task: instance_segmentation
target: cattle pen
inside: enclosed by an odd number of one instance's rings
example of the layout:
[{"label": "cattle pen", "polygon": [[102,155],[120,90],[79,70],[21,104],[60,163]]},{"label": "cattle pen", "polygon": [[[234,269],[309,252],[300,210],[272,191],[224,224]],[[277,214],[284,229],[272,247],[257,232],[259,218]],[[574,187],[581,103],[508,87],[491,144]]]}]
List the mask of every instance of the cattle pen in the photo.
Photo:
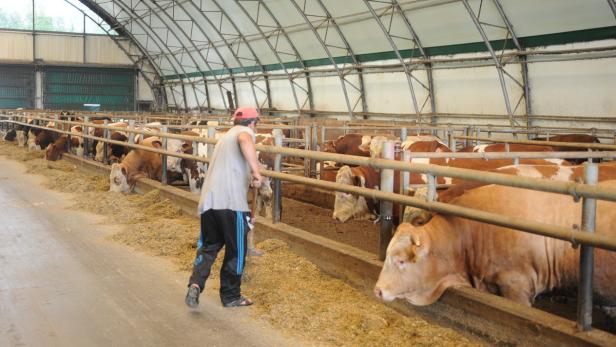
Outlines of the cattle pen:
[{"label": "cattle pen", "polygon": [[[616,251],[616,243],[612,238],[592,234],[593,209],[586,207],[592,206],[594,199],[603,199],[616,202],[616,191],[609,189],[598,189],[592,186],[593,169],[596,170],[596,164],[587,164],[588,184],[556,182],[547,180],[514,177],[496,173],[478,172],[473,170],[438,167],[434,165],[412,164],[384,159],[361,157],[311,151],[282,147],[282,137],[279,131],[275,133],[279,139],[280,146],[258,146],[259,151],[276,154],[276,164],[273,170],[262,170],[264,175],[274,178],[274,209],[271,222],[262,221],[261,224],[274,231],[280,221],[281,191],[281,181],[295,182],[303,185],[355,194],[438,212],[446,213],[557,238],[584,247],[597,247]],[[417,198],[393,193],[393,179],[385,179],[381,182],[390,182],[389,188],[383,183],[379,192],[372,189],[342,185],[310,178],[310,161],[326,161],[328,160],[348,164],[363,165],[381,169],[381,175],[393,177],[394,169],[404,176],[406,172],[418,172],[433,176],[445,176],[476,180],[486,183],[533,189],[569,195],[576,199],[583,198],[584,218],[582,230],[552,226],[530,221],[521,221],[476,210],[462,208],[433,201],[431,197],[427,199]],[[489,159],[504,158],[600,158],[614,158],[616,152],[604,151],[599,152],[517,153],[413,153],[418,157],[429,157],[433,156]],[[282,156],[303,157],[307,166],[304,177],[282,172]],[[381,213],[381,236],[379,255],[383,260],[392,231],[390,210]],[[162,132],[149,132],[129,128],[124,130],[135,134],[154,135],[164,138],[172,138],[194,142],[213,144],[217,141],[211,138],[197,138]],[[170,152],[164,149],[154,149],[134,144],[118,143],[134,148],[151,151],[167,156],[173,156],[200,161],[207,163],[207,158],[198,156]],[[39,118],[40,122],[52,120],[58,124],[116,130],[112,127],[83,122],[66,121],[56,118]],[[455,299],[448,299],[457,302],[462,297],[477,302],[487,299],[475,297],[466,291],[453,290]],[[80,135],[87,139],[115,143],[108,139],[110,131],[105,131],[105,137]],[[7,116],[5,122],[15,125],[29,125],[21,119],[17,119],[13,116]],[[428,188],[431,192],[436,188],[434,179],[430,179]],[[343,276],[357,279],[358,274],[343,274]],[[174,198],[184,200],[183,204],[192,206],[186,198]],[[383,151],[391,151],[393,144],[389,144]],[[369,264],[367,269],[357,270],[360,274],[370,270]],[[70,131],[54,130],[70,136]],[[609,150],[614,148],[608,145],[600,149]],[[305,242],[318,243],[318,241],[299,241],[295,240],[300,243]],[[321,246],[311,246],[322,252]],[[587,262],[580,266],[588,268]],[[84,159],[76,158],[82,164]],[[194,202],[194,196],[187,199]],[[285,237],[293,239],[297,235]],[[583,311],[579,315],[589,315]],[[566,334],[562,330],[556,334]],[[175,196],[179,193],[168,193]],[[34,127],[44,127],[30,124]],[[208,128],[215,129],[216,125]],[[310,147],[310,140],[306,144]],[[326,267],[335,268],[331,265]]]},{"label": "cattle pen", "polygon": [[320,347],[477,346],[616,346],[616,57],[616,0],[0,0],[0,220],[0,346],[316,346]]}]

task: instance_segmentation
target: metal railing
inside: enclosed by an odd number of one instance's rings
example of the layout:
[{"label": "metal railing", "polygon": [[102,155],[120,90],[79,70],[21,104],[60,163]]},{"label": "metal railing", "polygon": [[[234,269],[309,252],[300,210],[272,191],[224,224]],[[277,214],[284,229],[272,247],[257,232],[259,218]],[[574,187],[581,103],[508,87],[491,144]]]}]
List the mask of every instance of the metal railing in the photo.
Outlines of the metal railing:
[{"label": "metal railing", "polygon": [[[430,211],[448,214],[486,223],[559,239],[576,245],[582,244],[584,248],[580,269],[581,277],[580,293],[581,297],[578,316],[580,329],[589,326],[592,292],[587,285],[593,275],[588,273],[592,267],[592,247],[597,247],[616,252],[616,239],[607,236],[592,233],[596,216],[596,199],[616,201],[616,189],[595,186],[596,164],[586,164],[585,177],[585,184],[570,182],[562,182],[543,179],[520,177],[503,174],[425,164],[413,164],[406,161],[396,161],[388,159],[371,158],[288,148],[282,147],[282,131],[275,131],[276,146],[257,145],[257,150],[277,155],[274,170],[261,170],[263,175],[274,178],[274,201],[273,222],[279,222],[281,209],[281,181],[287,181],[366,197],[420,208]],[[575,199],[584,198],[583,209],[583,231],[500,215],[480,210],[433,201],[434,194],[430,194],[428,199],[419,198],[393,193],[393,180],[386,176],[393,177],[394,170],[416,173],[428,174],[429,192],[435,191],[435,176],[452,177],[508,186],[569,195]],[[384,178],[381,183],[381,191],[282,173],[280,164],[284,156],[304,157],[313,160],[329,160],[347,164],[368,166],[380,170]],[[60,123],[107,129],[204,143],[215,144],[216,140],[212,138],[193,137],[174,134],[149,132],[134,129],[118,128],[90,123],[56,120]],[[81,134],[82,137],[157,153],[167,155],[208,163],[208,159],[204,157],[171,152],[146,146],[111,140],[107,137],[99,137]],[[384,248],[388,244],[391,233],[391,209],[386,208],[382,221],[380,257],[384,256]],[[71,136],[70,132],[22,122],[15,120],[15,116],[0,116],[2,123],[18,124],[56,131]],[[384,146],[384,153],[390,157],[393,143],[389,142]]]}]

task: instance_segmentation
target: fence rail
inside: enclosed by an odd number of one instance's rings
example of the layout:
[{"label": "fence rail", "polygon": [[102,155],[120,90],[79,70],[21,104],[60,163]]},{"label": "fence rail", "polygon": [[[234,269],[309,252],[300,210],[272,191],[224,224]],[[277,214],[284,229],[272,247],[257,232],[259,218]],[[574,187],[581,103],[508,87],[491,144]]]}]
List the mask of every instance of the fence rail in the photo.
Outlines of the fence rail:
[{"label": "fence rail", "polygon": [[[274,221],[279,221],[281,210],[281,181],[286,181],[359,195],[369,198],[421,208],[430,211],[448,214],[486,223],[558,239],[577,245],[596,247],[616,252],[616,239],[608,236],[527,220],[523,220],[480,210],[414,197],[392,193],[393,179],[389,180],[389,187],[381,187],[383,191],[319,180],[311,178],[282,173],[280,163],[283,156],[303,157],[315,160],[329,160],[349,164],[368,166],[380,170],[385,177],[394,170],[403,172],[428,174],[430,184],[429,191],[436,190],[434,176],[454,177],[481,182],[569,195],[575,199],[584,198],[584,230],[593,231],[596,209],[585,207],[594,205],[594,199],[616,201],[616,189],[581,183],[552,181],[544,179],[520,177],[503,174],[425,164],[415,164],[387,159],[371,158],[288,148],[282,147],[282,132],[278,129],[274,132],[276,146],[256,145],[258,151],[277,154],[275,170],[260,170],[263,175],[274,178]],[[580,270],[584,283],[580,297],[584,299],[584,307],[580,306],[578,314],[579,328],[584,329],[589,326],[588,318],[591,314],[592,306],[587,304],[592,286],[588,286],[589,274],[593,267],[592,259],[585,257]],[[53,120],[59,123],[101,128],[190,141],[215,144],[215,139],[164,133],[149,132],[135,129],[119,128],[89,123],[58,120]],[[93,136],[82,134],[81,137],[153,152],[163,154],[163,162],[166,155],[195,160],[207,163],[208,158],[180,153],[175,153],[160,149]],[[60,132],[71,136],[70,131],[48,128],[14,120],[13,116],[0,116],[0,122],[7,124],[18,124]],[[384,257],[384,248],[390,240],[381,239],[380,255]],[[382,218],[382,223],[391,223],[391,211]],[[597,164],[587,164],[585,173],[595,169]],[[388,142],[385,147],[393,147],[393,142]]]}]

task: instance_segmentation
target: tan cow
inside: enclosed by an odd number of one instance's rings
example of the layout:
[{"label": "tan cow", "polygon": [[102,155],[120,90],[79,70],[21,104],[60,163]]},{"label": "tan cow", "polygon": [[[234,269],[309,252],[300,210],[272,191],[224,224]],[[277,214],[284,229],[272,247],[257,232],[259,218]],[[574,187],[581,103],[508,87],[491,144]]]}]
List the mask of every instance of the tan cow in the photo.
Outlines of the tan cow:
[{"label": "tan cow", "polygon": [[[134,188],[137,179],[143,177],[160,180],[162,175],[162,160],[160,154],[140,149],[135,149],[128,153],[121,163],[115,163],[111,166],[110,181],[110,191],[117,192],[130,193]],[[141,145],[157,148],[162,147],[162,141],[157,137],[150,137],[142,141]]]},{"label": "tan cow", "polygon": [[[526,305],[531,305],[538,294],[558,288],[575,288],[578,280],[579,251],[568,242],[469,220],[454,216],[436,215],[430,222],[422,226],[416,226],[406,223],[401,224],[388,247],[384,265],[374,289],[375,295],[382,300],[391,301],[397,298],[405,299],[415,305],[427,305],[435,303],[447,288],[461,286],[471,287],[497,294]],[[457,205],[482,210],[524,220],[530,220],[570,228],[574,225],[581,225],[581,203],[577,203],[569,196],[494,185],[489,185],[468,191],[453,202]],[[608,305],[616,305],[616,253],[596,248],[595,253],[594,281],[595,297]],[[596,234],[616,237],[616,203],[599,201],[597,205]],[[616,181],[607,181],[599,184],[604,187],[616,188]]]}]

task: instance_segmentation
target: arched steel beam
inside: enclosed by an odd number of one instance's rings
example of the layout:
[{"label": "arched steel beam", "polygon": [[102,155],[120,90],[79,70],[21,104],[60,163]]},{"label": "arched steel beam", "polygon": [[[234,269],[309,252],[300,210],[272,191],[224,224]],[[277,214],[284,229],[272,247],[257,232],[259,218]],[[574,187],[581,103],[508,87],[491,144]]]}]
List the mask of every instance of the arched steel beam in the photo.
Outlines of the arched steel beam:
[{"label": "arched steel beam", "polygon": [[[523,95],[525,106],[525,110],[527,117],[527,126],[531,126],[531,119],[530,117],[532,113],[531,104],[531,99],[529,83],[528,72],[528,67],[526,63],[526,55],[518,55],[518,61],[520,62],[522,79],[522,83]],[[521,52],[526,51],[519,41],[511,23],[506,14],[499,0],[492,0],[505,24],[509,34],[517,49]]]},{"label": "arched steel beam", "polygon": [[614,0],[607,0],[608,3],[616,19],[616,1]]},{"label": "arched steel beam", "polygon": [[[392,36],[393,35],[391,31],[392,27],[391,23],[396,14],[400,17],[404,17],[404,21],[408,23],[407,29],[409,29],[410,38],[402,37],[403,39],[411,41],[413,44],[412,51],[421,45],[417,42],[415,33],[410,24],[406,19],[406,17],[399,7],[397,1],[391,0],[387,3],[383,0],[363,0],[370,13],[381,29],[384,35],[390,44],[404,71],[411,95],[411,100],[417,116],[417,124],[423,123],[421,118],[423,107],[428,100],[431,100],[432,111],[433,113],[433,95],[430,87],[423,84],[417,77],[413,76],[413,69],[408,67],[401,54],[399,49]],[[426,100],[421,107],[418,104],[413,83],[413,79],[417,81],[426,90],[428,95]],[[389,5],[378,15],[371,2]],[[381,18],[389,14],[390,19],[387,29]],[[423,48],[418,48],[425,59],[426,57]],[[431,74],[431,69],[426,71]],[[400,38],[398,35],[394,37]]]},{"label": "arched steel beam", "polygon": [[[266,101],[271,108],[271,99],[269,94],[267,91],[269,81],[264,78],[266,85],[266,90],[264,91],[259,86],[255,84],[256,79],[252,78],[248,73],[243,62],[243,58],[239,56],[239,53],[236,53],[231,43],[226,38],[221,31],[206,14],[201,7],[199,7],[192,1],[187,2],[192,5],[201,15],[206,20],[209,25],[223,41],[243,71],[246,78],[250,81],[252,92],[256,107],[261,108],[256,92],[257,89],[265,93],[266,97]],[[192,14],[192,11],[188,11],[184,6],[182,2],[177,2],[178,6],[183,10],[196,25],[204,37],[206,37],[210,44],[215,50],[222,61],[224,61],[221,54],[216,46],[213,42],[214,42],[205,31]],[[265,73],[265,69],[250,46],[245,42],[254,59],[255,65],[259,66],[262,73]],[[238,31],[234,23],[230,21],[235,30]],[[203,2],[201,2],[199,6],[203,6]],[[232,70],[227,66],[228,71]],[[220,13],[223,14],[222,10]]]},{"label": "arched steel beam", "polygon": [[[518,124],[514,117],[513,111],[510,103],[508,90],[506,84],[504,74],[505,76],[504,68],[500,60],[496,55],[494,48],[493,48],[487,35],[483,28],[478,15],[474,12],[469,3],[468,0],[461,0],[463,4],[470,16],[474,24],[482,38],[493,60],[498,74],[499,80],[504,98],[507,114],[509,121],[511,126],[517,126]],[[482,5],[483,0],[481,0]]]},{"label": "arched steel beam", "polygon": [[[357,104],[361,102],[363,113],[368,111],[365,95],[365,90],[363,84],[363,79],[360,65],[354,53],[336,22],[327,9],[321,0],[315,0],[323,12],[323,15],[307,14],[306,11],[307,0],[303,0],[303,7],[296,2],[299,0],[292,0],[291,2],[310,28],[324,50],[337,73],[341,82],[343,92],[349,115],[351,119],[355,119],[354,112]],[[350,57],[353,63],[353,68],[357,71],[359,86],[355,85],[346,78],[345,68],[346,62],[343,63],[342,69],[339,68],[329,47],[345,50],[347,56]],[[327,44],[327,34],[323,38],[317,30],[324,22],[327,26],[327,30],[331,24],[338,36],[345,47],[340,47],[333,45]],[[357,101],[352,104],[349,95],[347,88],[347,84],[355,89],[359,92],[359,97]],[[323,21],[316,28],[308,16],[320,18]]]},{"label": "arched steel beam", "polygon": [[[118,23],[124,27],[126,24],[134,22],[138,26],[139,26],[144,33],[143,35],[152,40],[160,52],[159,59],[166,59],[175,74],[181,80],[182,94],[185,109],[188,109],[188,105],[186,97],[185,86],[184,88],[185,83],[182,75],[187,76],[186,72],[175,56],[171,52],[167,47],[166,47],[169,54],[165,54],[159,42],[163,42],[155,32],[152,33],[157,37],[158,41],[154,39],[141,20],[132,9],[127,10],[127,6],[120,0],[109,0],[101,2],[107,4],[109,2],[114,10],[116,6],[121,10],[117,13],[109,13],[115,17]],[[128,20],[124,23],[117,19],[122,12],[126,13]],[[176,62],[177,66],[181,71],[178,70],[169,57],[170,56]],[[171,92],[175,101],[174,90],[170,85]],[[195,99],[197,99],[196,92],[195,93]],[[176,108],[178,105],[176,101]],[[99,0],[92,0],[95,1]]]},{"label": "arched steel beam", "polygon": [[[261,5],[265,10],[275,25],[274,30],[276,34],[276,42],[278,42],[278,37],[281,33],[284,38],[291,49],[293,53],[289,54],[288,52],[278,52],[288,55],[294,56],[295,61],[299,64],[304,73],[306,84],[306,88],[299,86],[297,87],[306,93],[306,100],[301,104],[301,108],[305,107],[306,101],[309,105],[309,109],[312,111],[314,110],[314,106],[312,94],[312,90],[311,83],[307,66],[306,66],[302,57],[292,40],[289,37],[286,31],[280,24],[278,20],[266,3],[261,1]],[[297,111],[301,113],[301,109]],[[297,77],[293,77],[294,79]]]},{"label": "arched steel beam", "polygon": [[[241,0],[235,0],[235,2],[245,15],[249,19],[253,25],[257,30],[262,39],[263,39],[275,56],[281,68],[285,73],[290,84],[293,96],[294,102],[299,114],[301,114],[302,108],[305,103],[300,104],[296,89],[301,87],[294,81],[295,77],[289,72],[276,48],[272,44],[264,32],[261,25],[259,23],[259,12],[253,17],[246,7],[244,7]],[[248,1],[251,2],[256,2],[259,9],[264,4],[258,0],[256,1]]]},{"label": "arched steel beam", "polygon": [[[121,44],[119,38],[123,38],[123,41],[129,42],[129,45],[134,44],[129,37],[116,35],[112,35],[109,29],[105,28],[102,24],[103,22],[109,24],[103,18],[99,16],[99,19],[94,18],[73,3],[71,2],[77,0],[66,0],[64,1],[80,12],[98,26],[118,47],[127,57],[137,69],[146,82],[146,83],[150,88],[154,97],[155,106],[159,106],[157,98],[161,96],[157,88],[155,88],[152,80],[146,73],[143,69],[144,62],[147,61],[145,54],[136,55],[130,53],[130,45],[128,50]],[[155,72],[149,72],[156,77],[160,77],[159,76],[155,67],[151,66]]]},{"label": "arched steel beam", "polygon": [[[170,16],[166,10],[159,5],[156,1],[150,0],[154,6],[156,6],[175,26],[191,44],[194,50],[201,58],[206,65],[219,88],[221,97],[226,110],[230,110],[226,102],[225,95],[226,93],[222,91],[227,89],[222,84],[214,72],[206,57],[201,52],[194,43],[192,39],[178,23]],[[197,70],[201,71],[201,67],[192,57],[192,55],[172,29],[171,31],[168,25],[167,26],[168,30],[173,34],[189,55],[195,64]],[[210,104],[209,95],[207,91],[207,77],[202,72],[202,77],[204,81],[208,113],[212,109]],[[162,22],[164,22],[157,12],[152,10],[151,6],[146,5],[155,16]],[[201,106],[197,98],[196,101],[200,111],[201,111]],[[221,57],[221,62],[223,62],[223,66],[228,67]]]},{"label": "arched steel beam", "polygon": [[[151,89],[153,94],[155,103],[157,102],[158,97],[162,97],[162,101],[166,106],[167,102],[166,95],[159,88],[154,86],[154,82],[148,77],[143,69],[143,59],[134,60],[135,54],[130,53],[131,49],[130,45],[134,45],[141,54],[142,56],[146,58],[151,68],[156,72],[152,74],[159,80],[158,85],[162,75],[158,65],[154,63],[154,61],[147,51],[139,43],[128,30],[125,30],[123,26],[112,16],[94,2],[90,0],[78,0],[80,2],[96,14],[104,22],[110,26],[110,30],[102,27],[102,23],[99,22],[85,13],[84,14],[89,18],[107,34],[129,58],[133,63],[137,64],[138,61],[141,65],[139,70],[144,79]],[[112,35],[110,31],[112,28],[120,37],[128,38],[129,46],[128,50],[118,41],[116,35]],[[66,1],[76,8],[70,1]],[[176,102],[174,98],[174,103]]]},{"label": "arched steel beam", "polygon": [[[193,55],[182,42],[177,34],[167,24],[162,28],[154,28],[151,23],[152,15],[153,15],[162,23],[166,23],[148,4],[145,0],[138,0],[136,4],[135,4],[131,3],[130,11],[136,16],[133,18],[138,18],[163,44],[168,50],[170,45],[168,41],[170,32],[180,46],[177,47],[181,49],[181,54],[186,53],[189,58],[193,63],[196,70],[201,74],[204,87],[207,93],[207,80],[203,72],[201,72],[200,67]],[[191,85],[199,111],[201,111],[196,86],[197,83],[189,80],[188,84]],[[141,3],[147,10],[141,14],[136,13],[136,5]],[[166,40],[163,40],[159,34],[153,29],[161,29],[166,30]],[[172,52],[173,57],[185,73],[184,66],[181,61],[177,60],[176,52]],[[150,19],[148,24],[144,19],[144,17],[149,17]],[[185,84],[182,85],[184,95],[186,93]],[[219,82],[218,84],[222,95],[222,86]],[[189,108],[188,104],[186,101],[186,112]],[[205,61],[207,67],[211,69],[207,63],[207,61]],[[207,94],[205,96],[209,99]]]}]

